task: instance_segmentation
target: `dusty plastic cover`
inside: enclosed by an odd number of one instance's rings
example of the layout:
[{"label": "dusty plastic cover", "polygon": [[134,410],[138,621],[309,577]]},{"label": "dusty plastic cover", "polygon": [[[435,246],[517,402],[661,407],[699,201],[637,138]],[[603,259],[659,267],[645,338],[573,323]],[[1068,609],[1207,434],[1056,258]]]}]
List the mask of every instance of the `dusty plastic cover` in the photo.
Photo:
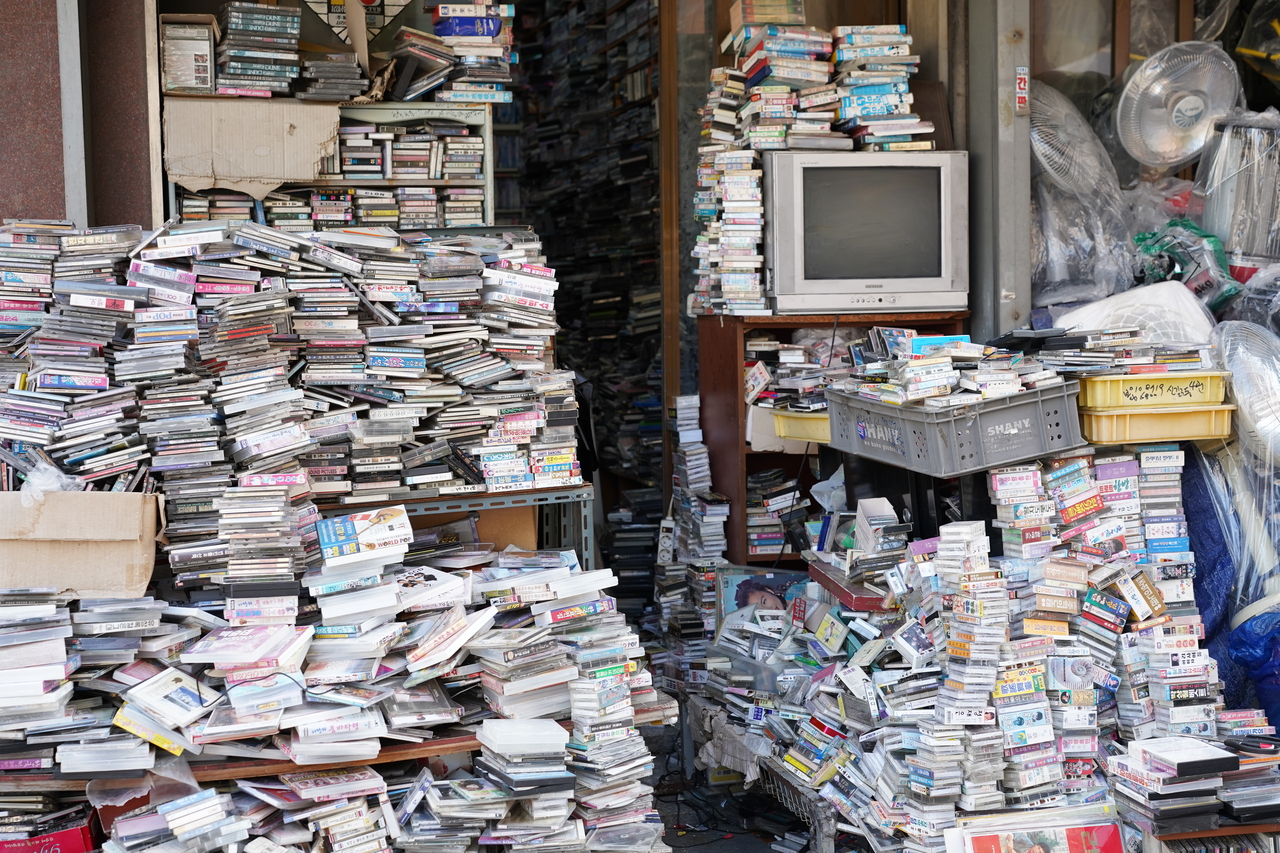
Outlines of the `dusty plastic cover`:
[{"label": "dusty plastic cover", "polygon": [[51,492],[29,509],[22,506],[20,493],[0,493],[0,588],[47,587],[74,591],[82,598],[137,598],[144,593],[153,570],[157,521],[157,501],[155,495],[83,492]]},{"label": "dusty plastic cover", "polygon": [[308,102],[290,98],[276,98],[260,101],[249,98],[187,98],[166,98],[164,104],[164,164],[169,179],[191,191],[220,188],[244,192],[260,200],[282,183],[315,181],[322,159],[335,151],[340,113],[337,104]]}]

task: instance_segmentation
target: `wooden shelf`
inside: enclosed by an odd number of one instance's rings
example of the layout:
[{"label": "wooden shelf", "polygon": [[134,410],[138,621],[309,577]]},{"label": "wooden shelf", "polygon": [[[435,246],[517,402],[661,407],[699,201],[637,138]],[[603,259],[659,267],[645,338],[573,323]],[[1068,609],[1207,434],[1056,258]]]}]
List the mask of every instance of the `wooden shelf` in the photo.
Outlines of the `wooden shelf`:
[{"label": "wooden shelf", "polygon": [[[434,739],[418,744],[402,744],[384,746],[376,758],[365,761],[352,761],[323,764],[298,765],[288,761],[238,760],[192,765],[192,772],[198,782],[204,783],[272,776],[285,773],[342,768],[358,765],[375,765],[480,750],[480,743],[474,736],[466,735]],[[57,779],[50,773],[0,775],[0,792],[82,791],[90,780]],[[635,725],[667,725],[678,719],[679,707],[675,699],[658,690],[656,702],[638,707],[635,716]],[[562,721],[561,725],[568,729],[572,728],[572,722]]]},{"label": "wooden shelf", "polygon": [[844,606],[857,611],[887,611],[883,604],[883,596],[860,584],[851,583],[840,569],[826,562],[819,561],[809,564],[808,571],[811,579],[818,583],[835,597]]},{"label": "wooden shelf", "polygon": [[[630,109],[652,103],[656,98],[657,94],[652,94],[639,99],[629,101],[609,111],[607,115],[612,118]],[[655,131],[652,135],[656,135]]]},{"label": "wooden shelf", "polygon": [[642,478],[632,473],[625,472],[620,469],[614,468],[605,468],[605,472],[614,477],[643,486],[652,488],[657,486],[657,482]]},{"label": "wooden shelf", "polygon": [[1162,842],[1213,838],[1260,833],[1265,834],[1280,833],[1280,823],[1265,823],[1263,824],[1243,824],[1220,827],[1216,830],[1211,830],[1155,836],[1156,839]]},{"label": "wooden shelf", "polygon": [[328,517],[362,511],[378,507],[404,505],[409,515],[423,515],[445,513],[458,513],[516,506],[541,505],[591,499],[593,486],[589,481],[580,485],[549,489],[534,489],[493,493],[485,492],[429,498],[409,498],[354,504],[317,504],[319,511]]},{"label": "wooden shelf", "polygon": [[655,55],[628,68],[624,71],[616,75],[609,78],[609,83],[615,83],[619,82],[625,77],[630,74],[656,64],[658,59]]},{"label": "wooden shelf", "polygon": [[796,561],[802,558],[800,554],[793,552],[786,552],[779,554],[762,554],[754,555],[748,554],[745,562],[753,564],[772,564],[776,562],[781,563],[787,563]]},{"label": "wooden shelf", "polygon": [[[745,317],[725,315],[702,315],[698,317],[698,385],[704,411],[717,412],[717,417],[703,422],[704,443],[709,451],[713,489],[730,500],[732,511],[726,527],[727,546],[726,557],[731,563],[756,565],[773,562],[773,555],[764,560],[746,557],[746,481],[749,456],[753,463],[751,470],[758,470],[771,460],[764,454],[751,454],[745,439],[746,408],[742,388],[742,367],[745,356],[744,334],[751,330],[768,329],[785,330],[809,327],[823,328],[880,325],[918,327],[945,334],[961,333],[968,311],[943,312],[857,313],[830,315],[778,315]],[[775,457],[780,460],[797,458],[792,454]]]},{"label": "wooden shelf", "polygon": [[633,28],[605,46],[594,51],[595,55],[600,55],[621,44],[628,38],[641,30],[651,26],[657,26],[657,18],[650,18],[643,23]]},{"label": "wooden shelf", "polygon": [[373,188],[430,186],[437,187],[485,187],[484,179],[433,179],[414,177],[404,177],[402,178],[357,180],[341,179],[321,179],[284,185],[285,188],[312,187],[341,188],[352,188],[369,187]]},{"label": "wooden shelf", "polygon": [[947,312],[908,312],[888,314],[884,313],[860,313],[816,315],[781,315],[750,317],[725,317],[725,319],[738,322],[745,328],[794,328],[831,326],[834,322],[840,326],[855,325],[878,326],[899,324],[936,325],[940,323],[960,323],[971,315],[967,311]]}]

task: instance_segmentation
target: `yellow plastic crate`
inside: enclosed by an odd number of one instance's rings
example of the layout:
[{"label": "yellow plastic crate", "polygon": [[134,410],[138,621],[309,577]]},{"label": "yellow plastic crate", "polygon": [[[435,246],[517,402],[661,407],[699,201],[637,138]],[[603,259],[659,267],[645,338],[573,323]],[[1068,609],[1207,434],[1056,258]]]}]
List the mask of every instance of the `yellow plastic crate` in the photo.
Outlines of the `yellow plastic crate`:
[{"label": "yellow plastic crate", "polygon": [[1219,405],[1226,397],[1226,379],[1230,374],[1224,371],[1194,371],[1159,374],[1110,375],[1082,378],[1079,402],[1079,407],[1095,409],[1142,408],[1156,406]]},{"label": "yellow plastic crate", "polygon": [[827,412],[814,413],[796,412],[786,410],[772,411],[775,433],[780,438],[819,443],[829,443],[831,439],[830,418]]},{"label": "yellow plastic crate", "polygon": [[1088,441],[1095,444],[1119,444],[1133,442],[1192,440],[1228,437],[1231,433],[1231,418],[1235,405],[1153,408],[1109,409],[1103,410],[1080,408],[1083,435]]}]

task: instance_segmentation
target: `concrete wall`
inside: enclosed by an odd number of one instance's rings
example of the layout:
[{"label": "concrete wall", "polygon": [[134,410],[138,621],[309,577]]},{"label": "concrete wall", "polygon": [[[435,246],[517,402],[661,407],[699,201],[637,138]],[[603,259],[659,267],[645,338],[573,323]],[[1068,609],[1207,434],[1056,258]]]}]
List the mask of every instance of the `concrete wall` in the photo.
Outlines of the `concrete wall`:
[{"label": "concrete wall", "polygon": [[90,214],[94,225],[131,223],[151,227],[151,168],[149,144],[146,18],[148,4],[138,0],[92,0],[84,6],[81,33],[87,118],[87,149],[89,153]]},{"label": "concrete wall", "polygon": [[0,75],[0,182],[0,218],[64,218],[65,212],[61,100],[59,89],[59,60],[56,0],[24,0],[0,3]]},{"label": "concrete wall", "polygon": [[[132,223],[148,226],[152,223],[152,159],[148,115],[147,15],[154,14],[154,3],[142,0],[80,0],[79,32],[84,121],[86,184],[90,225]],[[0,145],[0,218],[34,218],[57,219],[67,217],[66,174],[64,167],[63,105],[60,90],[58,0],[24,0],[0,4]]]}]

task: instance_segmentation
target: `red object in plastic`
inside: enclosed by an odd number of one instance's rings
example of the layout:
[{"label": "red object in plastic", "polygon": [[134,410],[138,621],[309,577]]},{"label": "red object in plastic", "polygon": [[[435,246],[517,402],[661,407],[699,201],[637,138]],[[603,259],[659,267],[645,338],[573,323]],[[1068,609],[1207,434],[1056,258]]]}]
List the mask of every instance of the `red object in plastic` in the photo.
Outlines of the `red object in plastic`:
[{"label": "red object in plastic", "polygon": [[0,842],[0,853],[85,853],[98,847],[95,839],[98,835],[96,818],[91,814],[81,825],[46,835],[25,839]]}]

